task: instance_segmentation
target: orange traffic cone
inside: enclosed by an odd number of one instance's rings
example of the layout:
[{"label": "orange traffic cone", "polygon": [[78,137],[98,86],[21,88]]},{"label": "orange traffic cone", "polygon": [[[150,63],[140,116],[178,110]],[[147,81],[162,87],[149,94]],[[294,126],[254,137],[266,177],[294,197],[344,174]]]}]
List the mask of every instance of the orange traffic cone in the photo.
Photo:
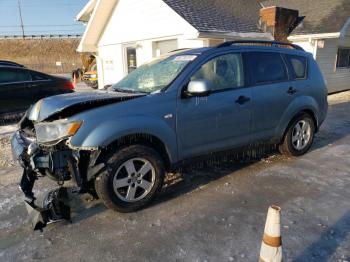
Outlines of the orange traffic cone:
[{"label": "orange traffic cone", "polygon": [[282,243],[280,231],[280,217],[281,207],[273,205],[269,207],[266,221],[262,244],[261,247],[259,262],[282,262]]}]

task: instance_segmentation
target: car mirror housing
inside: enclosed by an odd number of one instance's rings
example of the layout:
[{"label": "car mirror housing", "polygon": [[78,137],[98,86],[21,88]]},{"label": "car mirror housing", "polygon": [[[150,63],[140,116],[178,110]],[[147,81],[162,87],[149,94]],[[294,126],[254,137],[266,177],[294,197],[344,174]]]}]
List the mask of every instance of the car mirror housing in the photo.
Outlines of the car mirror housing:
[{"label": "car mirror housing", "polygon": [[208,96],[210,92],[210,87],[208,81],[204,80],[194,80],[190,81],[184,93],[185,97],[195,97]]}]

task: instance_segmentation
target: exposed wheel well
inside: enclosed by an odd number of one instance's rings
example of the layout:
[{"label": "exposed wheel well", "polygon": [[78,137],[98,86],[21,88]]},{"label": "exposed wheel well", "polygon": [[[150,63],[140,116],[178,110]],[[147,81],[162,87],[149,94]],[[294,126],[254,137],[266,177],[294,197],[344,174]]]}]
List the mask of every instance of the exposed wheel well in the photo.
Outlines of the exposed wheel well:
[{"label": "exposed wheel well", "polygon": [[117,149],[127,146],[138,144],[151,147],[159,153],[163,159],[167,172],[171,167],[171,163],[169,155],[167,150],[164,144],[160,139],[153,135],[145,134],[139,133],[141,134],[134,134],[125,136],[118,139],[114,141],[102,150],[100,155],[97,160],[97,164],[102,162],[113,154],[114,154]]}]

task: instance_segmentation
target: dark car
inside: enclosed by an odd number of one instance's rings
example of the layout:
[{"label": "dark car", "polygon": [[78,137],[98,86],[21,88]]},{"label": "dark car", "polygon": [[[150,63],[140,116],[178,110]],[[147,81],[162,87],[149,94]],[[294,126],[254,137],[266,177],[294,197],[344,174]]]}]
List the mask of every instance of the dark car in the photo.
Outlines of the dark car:
[{"label": "dark car", "polygon": [[17,66],[8,66],[0,65],[0,119],[6,119],[8,115],[12,115],[15,113],[25,112],[32,104],[41,99],[49,96],[74,92],[74,86],[70,80],[45,74]]},{"label": "dark car", "polygon": [[2,60],[0,60],[0,66],[10,66],[23,67],[21,68],[25,67],[25,66],[12,61]]}]

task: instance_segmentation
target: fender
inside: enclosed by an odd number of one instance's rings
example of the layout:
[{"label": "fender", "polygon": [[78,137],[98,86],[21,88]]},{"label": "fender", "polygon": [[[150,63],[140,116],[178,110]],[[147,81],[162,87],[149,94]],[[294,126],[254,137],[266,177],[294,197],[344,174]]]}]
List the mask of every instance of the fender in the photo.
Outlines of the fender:
[{"label": "fender", "polygon": [[316,120],[316,128],[318,127],[319,123],[319,118],[318,120],[319,112],[319,108],[318,104],[315,99],[309,96],[301,96],[297,97],[292,101],[284,112],[282,117],[278,125],[275,130],[275,136],[279,138],[282,138],[291,120],[300,112],[305,110],[309,110],[312,111]]},{"label": "fender", "polygon": [[125,136],[135,134],[142,134],[151,135],[156,137],[163,142],[169,155],[171,163],[177,162],[178,158],[177,149],[176,134],[174,129],[162,119],[153,116],[137,115],[132,115],[125,117],[119,117],[116,119],[104,121],[96,125],[96,121],[86,121],[82,127],[75,136],[72,137],[69,142],[71,146],[81,149],[102,148],[107,146],[116,140]]}]

